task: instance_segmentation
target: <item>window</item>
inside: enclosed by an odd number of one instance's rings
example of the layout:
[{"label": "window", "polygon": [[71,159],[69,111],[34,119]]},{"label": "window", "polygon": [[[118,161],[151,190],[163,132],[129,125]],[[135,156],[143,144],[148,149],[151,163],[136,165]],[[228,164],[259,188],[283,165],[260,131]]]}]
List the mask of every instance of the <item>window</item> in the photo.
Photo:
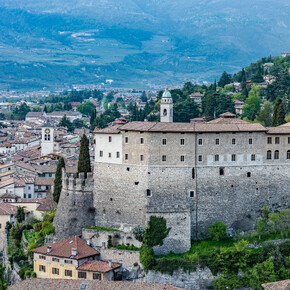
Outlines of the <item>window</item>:
[{"label": "window", "polygon": [[287,153],[287,159],[290,159],[290,150],[288,150]]},{"label": "window", "polygon": [[26,194],[24,192],[24,198],[26,198]]},{"label": "window", "polygon": [[125,143],[128,144],[129,142],[129,138],[127,137],[125,137]]},{"label": "window", "polygon": [[273,159],[272,158],[272,154],[271,150],[268,150],[267,153],[267,160]]},{"label": "window", "polygon": [[221,167],[219,169],[219,173],[222,177],[224,174],[224,169],[225,168]]},{"label": "window", "polygon": [[86,272],[78,272],[78,278],[81,278],[86,279]]},{"label": "window", "polygon": [[109,136],[109,142],[112,142],[112,138],[113,137]]},{"label": "window", "polygon": [[185,156],[183,155],[181,156],[180,157],[180,161],[183,162],[185,161]]},{"label": "window", "polygon": [[190,194],[189,194],[192,199],[194,196],[194,191],[190,191]]},{"label": "window", "polygon": [[219,155],[215,155],[215,160],[216,162],[219,161]]},{"label": "window", "polygon": [[65,276],[72,277],[72,270],[65,270]]},{"label": "window", "polygon": [[166,145],[167,143],[167,139],[162,139],[162,145]]},{"label": "window", "polygon": [[247,172],[247,176],[248,178],[251,177],[251,172]]},{"label": "window", "polygon": [[253,144],[253,139],[251,137],[249,140],[249,144]]},{"label": "window", "polygon": [[39,271],[44,272],[46,272],[46,267],[43,265],[39,265]]},{"label": "window", "polygon": [[31,190],[31,186],[28,186],[28,190]]},{"label": "window", "polygon": [[272,144],[272,137],[268,137],[267,140],[267,144]]},{"label": "window", "polygon": [[72,260],[64,260],[64,263],[68,264],[72,264]]},{"label": "window", "polygon": [[280,138],[279,137],[275,137],[275,144],[279,144],[280,142]]},{"label": "window", "polygon": [[52,274],[59,275],[59,269],[57,268],[52,268]]},{"label": "window", "polygon": [[116,158],[120,158],[120,152],[116,152]]},{"label": "window", "polygon": [[201,162],[202,162],[202,155],[199,155],[198,157],[198,161]]},{"label": "window", "polygon": [[232,161],[236,161],[236,156],[237,155],[233,154],[232,153],[231,158]]},{"label": "window", "polygon": [[166,160],[166,155],[162,155],[162,161],[165,162]]},{"label": "window", "polygon": [[101,280],[101,276],[100,273],[93,273],[93,279],[96,280]]},{"label": "window", "polygon": [[47,139],[49,142],[50,138],[50,135],[47,135]]},{"label": "window", "polygon": [[28,194],[28,198],[31,198],[33,196],[30,194]]},{"label": "window", "polygon": [[220,144],[220,140],[218,139],[215,140],[216,145],[219,145]]},{"label": "window", "polygon": [[202,145],[202,139],[198,139],[198,144],[201,145]]},{"label": "window", "polygon": [[39,255],[39,259],[46,260],[46,256],[42,255]]},{"label": "window", "polygon": [[236,139],[232,139],[232,144],[235,145],[236,143]]},{"label": "window", "polygon": [[290,144],[290,137],[288,137],[288,144]]},{"label": "window", "polygon": [[125,154],[125,160],[128,160],[128,154]]},{"label": "window", "polygon": [[99,151],[99,156],[102,157],[103,157],[103,151]]},{"label": "window", "polygon": [[49,173],[49,177],[52,177],[52,173]]},{"label": "window", "polygon": [[149,196],[147,197],[151,196],[151,191],[152,190],[148,189],[146,191],[146,196]]},{"label": "window", "polygon": [[140,155],[140,161],[143,161],[144,160],[144,156],[142,155]]},{"label": "window", "polygon": [[255,161],[256,160],[255,156],[256,158],[255,154],[251,154],[251,161]]},{"label": "window", "polygon": [[140,138],[140,144],[144,144],[144,138]]},{"label": "window", "polygon": [[2,228],[2,224],[0,224],[0,230]]},{"label": "window", "polygon": [[192,168],[192,179],[195,179],[195,170],[196,169]]},{"label": "window", "polygon": [[111,158],[111,153],[108,153],[108,157]]},{"label": "window", "polygon": [[279,159],[279,152],[277,149],[274,153],[274,159]]},{"label": "window", "polygon": [[59,259],[57,258],[52,258],[52,261],[55,262],[59,262]]},{"label": "window", "polygon": [[184,145],[185,143],[185,139],[180,139],[180,145]]}]

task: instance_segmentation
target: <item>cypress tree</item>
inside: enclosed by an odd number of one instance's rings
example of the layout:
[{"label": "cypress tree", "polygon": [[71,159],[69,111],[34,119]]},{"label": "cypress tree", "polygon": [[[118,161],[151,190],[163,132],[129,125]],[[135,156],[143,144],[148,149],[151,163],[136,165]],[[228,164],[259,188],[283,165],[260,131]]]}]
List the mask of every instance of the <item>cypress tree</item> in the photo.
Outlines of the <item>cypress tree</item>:
[{"label": "cypress tree", "polygon": [[83,134],[81,141],[80,151],[79,155],[78,168],[78,173],[83,173],[85,174],[85,178],[87,177],[87,173],[92,171],[91,170],[90,158],[89,149],[89,141],[85,134]]},{"label": "cypress tree", "polygon": [[283,102],[282,102],[281,98],[277,98],[277,99],[274,106],[274,112],[271,126],[273,127],[281,125],[285,123],[286,123],[285,118],[286,114],[284,108]]},{"label": "cypress tree", "polygon": [[60,196],[62,188],[62,168],[65,168],[65,163],[63,158],[62,156],[59,160],[56,171],[54,182],[54,187],[53,198],[56,203],[58,203]]}]

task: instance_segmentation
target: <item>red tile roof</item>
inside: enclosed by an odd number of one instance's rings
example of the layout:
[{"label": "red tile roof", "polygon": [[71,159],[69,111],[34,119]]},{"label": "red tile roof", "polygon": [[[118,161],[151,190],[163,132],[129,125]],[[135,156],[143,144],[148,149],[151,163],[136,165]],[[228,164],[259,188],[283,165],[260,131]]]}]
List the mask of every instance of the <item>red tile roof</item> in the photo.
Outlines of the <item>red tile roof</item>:
[{"label": "red tile roof", "polygon": [[[78,260],[83,258],[92,256],[99,255],[99,252],[87,245],[87,243],[79,237],[78,236],[74,236],[74,237],[63,240],[60,241],[55,243],[46,245],[32,250],[32,252],[38,253],[50,256],[55,256],[59,257],[75,259]],[[76,256],[72,256],[72,250],[73,248],[77,249],[77,254]],[[47,250],[48,246],[51,246],[51,252],[47,253]]]},{"label": "red tile roof", "polygon": [[[18,207],[10,204],[8,203],[6,203],[0,202],[0,215],[15,215],[17,211]],[[24,209],[24,210],[27,214],[28,211]]]},{"label": "red tile roof", "polygon": [[78,270],[86,271],[99,272],[103,273],[108,272],[121,266],[121,264],[116,263],[112,263],[112,265],[110,268],[109,263],[110,262],[102,261],[90,260],[78,267]]},{"label": "red tile roof", "polygon": [[262,284],[262,287],[266,290],[289,290],[290,288],[290,278],[289,280],[285,280],[276,282]]},{"label": "red tile roof", "polygon": [[77,290],[81,289],[81,285],[86,285],[85,290],[141,290],[178,290],[183,288],[176,287],[168,284],[156,283],[139,282],[117,281],[108,281],[92,280],[70,279],[53,279],[45,278],[47,279],[36,278],[28,279],[12,285],[7,289],[12,290],[41,290],[45,289],[56,290]]}]

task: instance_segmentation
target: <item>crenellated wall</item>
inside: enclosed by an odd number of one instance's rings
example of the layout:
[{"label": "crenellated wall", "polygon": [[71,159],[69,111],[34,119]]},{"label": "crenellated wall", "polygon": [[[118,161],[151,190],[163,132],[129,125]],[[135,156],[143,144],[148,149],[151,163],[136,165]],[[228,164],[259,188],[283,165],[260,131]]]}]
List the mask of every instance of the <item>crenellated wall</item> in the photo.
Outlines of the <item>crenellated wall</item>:
[{"label": "crenellated wall", "polygon": [[76,174],[69,174],[62,170],[62,189],[56,213],[53,224],[54,224],[56,233],[55,240],[59,240],[82,234],[82,228],[86,226],[93,226],[94,222],[95,210],[93,200],[93,188],[94,182],[92,173],[88,173],[86,179],[84,178],[84,174],[80,173],[78,178]]}]

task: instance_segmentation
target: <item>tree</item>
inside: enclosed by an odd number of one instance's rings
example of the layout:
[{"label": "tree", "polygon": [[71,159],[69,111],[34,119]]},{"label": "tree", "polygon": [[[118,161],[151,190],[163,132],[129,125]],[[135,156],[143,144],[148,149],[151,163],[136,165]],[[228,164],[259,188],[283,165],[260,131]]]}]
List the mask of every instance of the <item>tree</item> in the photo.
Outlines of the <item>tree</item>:
[{"label": "tree", "polygon": [[270,213],[269,215],[270,219],[269,224],[273,231],[278,231],[282,234],[281,235],[288,237],[288,234],[290,222],[290,210],[288,209],[284,210],[282,210],[276,213]]},{"label": "tree", "polygon": [[96,116],[97,118],[96,114],[96,110],[92,110],[90,117],[90,124],[91,130],[94,130],[95,127],[93,126],[95,126]]},{"label": "tree", "polygon": [[48,109],[46,105],[44,105],[43,112],[47,113],[48,111]]},{"label": "tree", "polygon": [[26,103],[22,103],[19,108],[17,106],[14,110],[12,114],[13,115],[15,120],[24,120],[28,112],[30,112],[30,108],[29,107]]},{"label": "tree", "polygon": [[214,224],[209,227],[208,232],[209,238],[215,241],[219,241],[223,239],[227,238],[226,227],[226,225],[220,222],[215,222]]},{"label": "tree", "polygon": [[66,127],[69,132],[73,132],[74,130],[73,124],[71,122],[66,116],[65,114],[59,123],[58,126],[59,127]]},{"label": "tree", "polygon": [[258,122],[267,127],[271,126],[272,117],[271,113],[272,109],[272,106],[270,102],[269,101],[265,101],[263,105],[263,107],[258,116],[257,119]]},{"label": "tree", "polygon": [[232,79],[230,74],[229,74],[225,71],[224,71],[220,78],[220,80],[218,82],[218,86],[223,88],[226,85],[230,83],[231,83]]},{"label": "tree", "polygon": [[147,102],[147,97],[145,91],[143,91],[141,97],[140,96],[141,102]]},{"label": "tree", "polygon": [[89,141],[85,134],[83,134],[81,141],[80,151],[79,155],[78,168],[78,173],[83,173],[85,174],[85,178],[87,177],[87,173],[92,171],[91,170],[90,158],[89,149]]},{"label": "tree", "polygon": [[54,184],[53,198],[56,203],[58,203],[60,196],[62,188],[62,168],[65,168],[65,163],[63,157],[61,157],[58,162],[58,163],[55,175]]},{"label": "tree", "polygon": [[251,87],[248,98],[245,101],[245,105],[243,108],[243,117],[244,117],[252,121],[254,121],[260,110],[260,94],[261,86],[258,86],[253,84]]},{"label": "tree", "polygon": [[171,228],[167,228],[166,224],[166,220],[162,217],[150,216],[150,219],[144,233],[143,242],[146,244],[151,247],[159,245],[162,246],[163,244],[163,239],[166,238]]},{"label": "tree", "polygon": [[18,206],[17,211],[15,216],[17,220],[18,223],[20,223],[25,220],[25,218],[24,207],[22,207]]},{"label": "tree", "polygon": [[189,122],[191,118],[193,118],[198,117],[199,113],[199,111],[197,103],[189,98],[187,98],[184,102],[180,102],[176,104],[174,104],[174,112],[173,110],[174,118],[174,122]]},{"label": "tree", "polygon": [[274,106],[274,111],[273,115],[272,122],[271,126],[276,127],[274,126],[279,126],[287,122],[285,120],[286,114],[284,108],[284,106],[282,100],[279,98],[277,98],[277,99]]},{"label": "tree", "polygon": [[88,102],[77,107],[77,110],[83,114],[89,116],[92,114],[92,111],[96,110],[95,105],[88,101]]},{"label": "tree", "polygon": [[154,266],[155,263],[154,252],[152,248],[153,247],[148,246],[147,244],[143,244],[140,249],[140,261],[146,271],[150,269]]}]

